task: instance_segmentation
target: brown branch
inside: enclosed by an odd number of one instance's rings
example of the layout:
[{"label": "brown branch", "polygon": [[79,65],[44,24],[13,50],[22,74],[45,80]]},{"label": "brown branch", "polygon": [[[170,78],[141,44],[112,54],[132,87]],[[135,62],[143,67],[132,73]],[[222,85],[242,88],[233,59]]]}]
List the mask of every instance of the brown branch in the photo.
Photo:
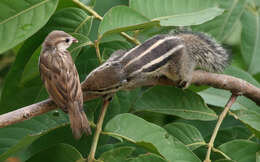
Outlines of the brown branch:
[{"label": "brown branch", "polygon": [[[249,83],[241,79],[226,75],[222,74],[218,74],[210,73],[202,71],[195,71],[193,76],[192,83],[196,85],[208,85],[216,88],[228,90],[234,93],[241,94],[255,102],[256,104],[260,105],[260,89]],[[15,110],[6,114],[0,115],[0,128],[19,122],[23,121],[42,114],[52,110],[56,109],[55,104],[49,99],[44,101]],[[138,86],[150,85],[154,86],[155,85],[171,85],[175,86],[177,83],[163,77]],[[90,94],[84,92],[84,101],[88,101],[96,98],[101,96]],[[83,81],[82,86],[84,90],[84,83]]]},{"label": "brown branch", "polygon": [[208,144],[208,148],[205,160],[203,161],[206,162],[211,162],[210,157],[211,151],[214,146],[214,142],[216,138],[217,134],[221,124],[223,121],[226,115],[231,107],[235,102],[238,96],[237,94],[232,94],[232,95],[226,105],[222,113],[220,114],[214,130],[209,143]]}]

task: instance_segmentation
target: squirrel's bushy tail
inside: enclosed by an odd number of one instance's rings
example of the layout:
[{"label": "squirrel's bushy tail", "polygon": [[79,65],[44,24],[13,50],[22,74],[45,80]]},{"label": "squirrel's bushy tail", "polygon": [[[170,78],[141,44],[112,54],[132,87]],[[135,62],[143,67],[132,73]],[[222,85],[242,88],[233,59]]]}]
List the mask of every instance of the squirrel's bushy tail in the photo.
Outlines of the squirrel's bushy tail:
[{"label": "squirrel's bushy tail", "polygon": [[215,39],[204,33],[200,32],[183,31],[179,31],[174,34],[177,35],[182,39],[186,46],[188,51],[187,51],[192,59],[196,62],[198,67],[204,70],[211,72],[222,72],[226,66],[230,65],[231,56],[221,45],[217,43]]},{"label": "squirrel's bushy tail", "polygon": [[79,103],[75,102],[69,104],[67,110],[68,108],[68,113],[71,127],[73,134],[76,139],[79,139],[81,137],[84,132],[88,135],[92,134],[91,133],[91,129],[86,115],[83,108],[81,107]]}]

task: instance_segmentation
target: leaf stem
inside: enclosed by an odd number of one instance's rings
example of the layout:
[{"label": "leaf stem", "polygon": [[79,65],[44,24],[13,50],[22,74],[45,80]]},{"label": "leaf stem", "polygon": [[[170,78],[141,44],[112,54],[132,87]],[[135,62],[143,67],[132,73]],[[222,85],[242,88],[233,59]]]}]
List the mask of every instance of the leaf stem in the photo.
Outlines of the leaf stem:
[{"label": "leaf stem", "polygon": [[95,46],[97,56],[100,64],[102,63],[102,60],[99,47],[99,39],[95,40],[94,46]]},{"label": "leaf stem", "polygon": [[207,145],[204,141],[202,142],[198,142],[185,145],[188,147],[198,145]]},{"label": "leaf stem", "polygon": [[86,5],[78,0],[71,0],[80,7],[84,9],[90,13],[96,18],[100,20],[101,20],[104,18],[102,17],[95,11],[90,7]]},{"label": "leaf stem", "polygon": [[253,134],[246,140],[250,140],[255,137],[255,134]]},{"label": "leaf stem", "polygon": [[95,162],[95,154],[99,138],[100,134],[102,131],[102,127],[105,115],[110,102],[111,101],[105,100],[104,100],[100,115],[98,122],[96,126],[96,130],[93,138],[93,142],[92,143],[90,152],[88,158],[88,162]]},{"label": "leaf stem", "polygon": [[130,36],[124,32],[119,33],[127,40],[130,42],[135,43],[133,44],[137,45],[141,44],[140,41],[135,38]]},{"label": "leaf stem", "polygon": [[204,161],[205,162],[211,162],[210,157],[211,151],[214,146],[214,142],[216,137],[221,124],[223,121],[226,115],[233,104],[236,100],[238,96],[237,94],[232,94],[223,111],[219,116],[218,120],[212,135],[209,143],[208,144],[208,148],[206,157]]},{"label": "leaf stem", "polygon": [[230,157],[220,150],[213,147],[212,146],[212,151],[219,153],[227,159],[230,160],[232,160]]}]

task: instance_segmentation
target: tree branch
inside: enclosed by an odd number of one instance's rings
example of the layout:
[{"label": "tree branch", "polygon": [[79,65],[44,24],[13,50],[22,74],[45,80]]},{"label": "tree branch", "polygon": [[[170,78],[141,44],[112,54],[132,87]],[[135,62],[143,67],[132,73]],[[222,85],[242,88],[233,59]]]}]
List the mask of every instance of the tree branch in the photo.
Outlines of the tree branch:
[{"label": "tree branch", "polygon": [[[231,91],[233,93],[239,94],[244,96],[250,99],[260,106],[260,89],[249,83],[241,79],[227,75],[221,74],[210,73],[198,70],[194,72],[192,83],[196,85],[208,85],[217,88]],[[52,110],[56,109],[56,105],[49,99],[48,99],[41,102],[30,105],[13,111],[2,115],[0,115],[0,128],[3,127],[20,122],[45,113]],[[173,86],[177,85],[177,82],[174,82],[164,77],[161,77],[156,80],[152,80],[146,83],[133,87],[129,88],[133,88],[141,86],[146,86],[151,85],[149,86],[162,85],[173,85]],[[99,95],[95,95],[84,92],[84,101],[88,101],[100,97]],[[85,82],[82,82],[82,88],[84,89]]]}]

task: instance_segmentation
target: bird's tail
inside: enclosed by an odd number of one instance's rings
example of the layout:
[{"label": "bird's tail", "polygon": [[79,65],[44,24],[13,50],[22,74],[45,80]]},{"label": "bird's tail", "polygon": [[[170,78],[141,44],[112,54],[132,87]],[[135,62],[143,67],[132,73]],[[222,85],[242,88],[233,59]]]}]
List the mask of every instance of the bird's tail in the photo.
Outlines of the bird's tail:
[{"label": "bird's tail", "polygon": [[75,102],[68,105],[68,113],[70,121],[71,128],[74,136],[77,139],[81,138],[82,135],[85,131],[86,135],[91,135],[91,129],[86,115],[83,108],[77,103],[79,102]]}]

